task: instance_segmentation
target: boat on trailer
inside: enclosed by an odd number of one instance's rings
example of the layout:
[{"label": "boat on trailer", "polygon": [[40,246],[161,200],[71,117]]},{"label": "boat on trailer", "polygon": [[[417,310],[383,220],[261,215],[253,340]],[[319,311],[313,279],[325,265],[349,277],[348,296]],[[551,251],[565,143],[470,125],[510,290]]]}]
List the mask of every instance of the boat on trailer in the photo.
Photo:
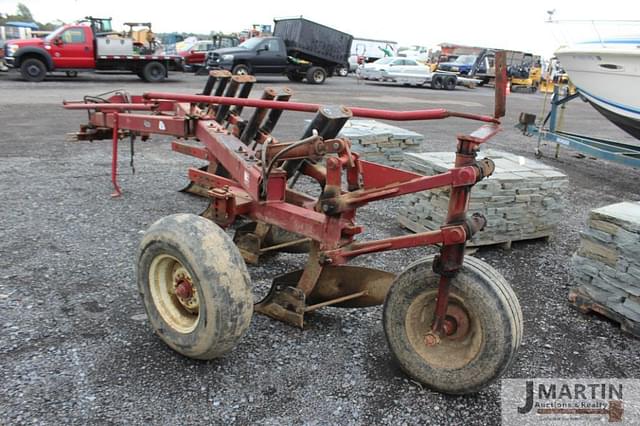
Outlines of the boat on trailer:
[{"label": "boat on trailer", "polygon": [[555,53],[581,97],[588,101],[593,107],[613,123],[634,137],[640,140],[640,35],[635,37],[615,38],[583,42],[559,48]]}]

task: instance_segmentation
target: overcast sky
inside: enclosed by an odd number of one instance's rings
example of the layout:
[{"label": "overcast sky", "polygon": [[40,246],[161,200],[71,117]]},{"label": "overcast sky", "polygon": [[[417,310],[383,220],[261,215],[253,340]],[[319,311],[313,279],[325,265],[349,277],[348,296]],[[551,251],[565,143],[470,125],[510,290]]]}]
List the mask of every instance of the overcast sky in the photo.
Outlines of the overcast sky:
[{"label": "overcast sky", "polygon": [[[23,0],[40,23],[58,19],[69,22],[90,15],[98,17],[113,17],[115,28],[121,28],[121,23],[127,21],[152,22],[155,32],[191,32],[207,34],[211,31],[236,32],[249,28],[253,24],[272,24],[274,17],[301,16],[363,38],[376,38],[396,41],[403,45],[416,44],[431,47],[441,42],[450,42],[471,45],[529,51],[547,56],[569,38],[575,37],[555,25],[545,24],[548,10],[556,9],[554,18],[561,20],[587,19],[640,20],[640,0],[581,1],[575,0],[503,1],[410,1],[406,0],[357,2],[348,0],[294,1],[256,0],[226,1],[204,0],[172,1],[126,0]],[[14,13],[18,1],[0,0],[0,13]],[[640,35],[640,25],[633,29],[626,28],[622,33]]]}]

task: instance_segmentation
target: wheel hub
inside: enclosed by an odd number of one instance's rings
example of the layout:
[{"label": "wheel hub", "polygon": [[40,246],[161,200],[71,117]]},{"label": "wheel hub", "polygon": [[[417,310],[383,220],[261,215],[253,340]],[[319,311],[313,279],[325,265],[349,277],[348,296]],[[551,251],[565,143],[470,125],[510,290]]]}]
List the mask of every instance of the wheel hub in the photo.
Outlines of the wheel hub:
[{"label": "wheel hub", "polygon": [[457,340],[464,339],[469,331],[469,318],[465,310],[456,304],[449,304],[447,307],[446,315],[442,325],[442,334],[434,330],[430,330],[425,336],[425,345],[432,346],[439,344],[442,339]]},{"label": "wheel hub", "polygon": [[189,299],[191,298],[193,293],[193,289],[191,285],[188,281],[184,280],[182,280],[177,283],[175,290],[176,295],[181,299]]},{"label": "wheel hub", "polygon": [[161,254],[154,259],[149,267],[149,285],[152,300],[158,312],[165,322],[173,329],[182,333],[189,333],[194,330],[199,320],[200,313],[198,288],[194,283],[189,271],[185,268],[179,260],[172,256],[165,254]]},{"label": "wheel hub", "polygon": [[440,332],[433,331],[433,325],[436,303],[437,289],[422,294],[415,299],[409,307],[405,319],[405,329],[410,343],[419,356],[426,362],[433,367],[449,369],[461,368],[473,360],[481,348],[482,338],[480,321],[469,308],[462,297],[453,292],[450,295],[445,317]]},{"label": "wheel hub", "polygon": [[173,286],[172,290],[180,304],[188,311],[192,313],[198,313],[199,304],[197,292],[192,284],[191,278],[187,271],[183,267],[179,267],[174,273]]}]

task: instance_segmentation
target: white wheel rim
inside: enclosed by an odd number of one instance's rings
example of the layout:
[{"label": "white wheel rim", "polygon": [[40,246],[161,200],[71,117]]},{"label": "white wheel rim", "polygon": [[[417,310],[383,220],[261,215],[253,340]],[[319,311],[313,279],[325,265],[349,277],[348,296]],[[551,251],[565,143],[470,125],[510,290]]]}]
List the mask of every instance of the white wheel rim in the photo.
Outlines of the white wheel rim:
[{"label": "white wheel rim", "polygon": [[[152,301],[162,319],[175,331],[185,334],[192,332],[196,327],[200,316],[198,291],[187,269],[173,256],[164,254],[154,258],[149,268],[149,285]],[[179,297],[176,293],[177,286],[184,281],[188,282],[192,291],[190,297]]]}]

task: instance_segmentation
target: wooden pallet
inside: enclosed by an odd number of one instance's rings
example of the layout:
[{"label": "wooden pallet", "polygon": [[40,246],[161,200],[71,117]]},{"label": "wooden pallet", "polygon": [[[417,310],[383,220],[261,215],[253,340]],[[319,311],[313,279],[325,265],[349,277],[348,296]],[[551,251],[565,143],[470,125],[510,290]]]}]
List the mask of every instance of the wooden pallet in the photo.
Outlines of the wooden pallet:
[{"label": "wooden pallet", "polygon": [[570,304],[580,312],[584,314],[589,314],[594,313],[599,314],[619,324],[622,331],[635,337],[640,339],[640,323],[629,319],[617,312],[600,303],[595,301],[588,295],[586,291],[579,287],[570,290],[569,297]]}]

